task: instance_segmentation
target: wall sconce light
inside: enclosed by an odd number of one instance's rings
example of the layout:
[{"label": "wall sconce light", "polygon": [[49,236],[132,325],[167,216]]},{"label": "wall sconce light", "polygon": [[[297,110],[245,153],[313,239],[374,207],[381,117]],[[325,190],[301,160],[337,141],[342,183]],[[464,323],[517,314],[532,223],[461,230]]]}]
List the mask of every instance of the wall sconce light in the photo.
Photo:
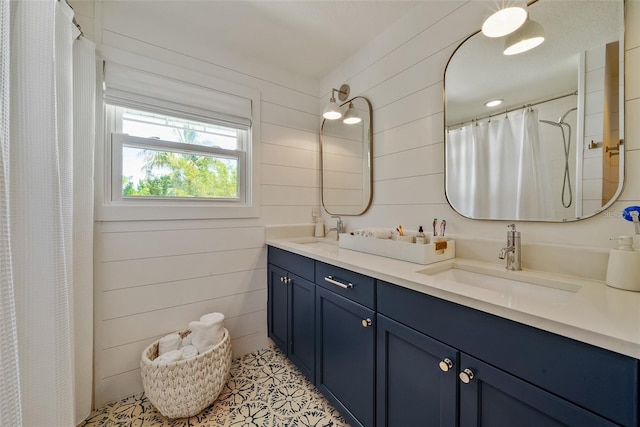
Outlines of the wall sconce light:
[{"label": "wall sconce light", "polygon": [[516,31],[510,34],[505,41],[504,55],[515,55],[532,49],[538,46],[544,42],[545,38],[543,27],[537,22],[532,20],[528,20],[525,24]]},{"label": "wall sconce light", "polygon": [[349,105],[347,110],[344,115],[343,122],[343,123],[348,124],[355,124],[359,123],[363,120],[362,119],[358,114],[356,110],[353,105],[353,102],[349,102]]},{"label": "wall sconce light", "polygon": [[339,106],[337,105],[335,97],[335,92],[338,92],[338,100],[345,101],[349,95],[350,91],[350,85],[344,84],[338,89],[332,89],[332,95],[329,102],[326,106],[323,111],[323,118],[330,120],[334,120],[338,119],[342,117],[342,113]]},{"label": "wall sconce light", "polygon": [[502,37],[515,31],[524,24],[528,17],[528,13],[523,7],[506,7],[494,13],[485,20],[482,26],[482,32],[485,36],[493,38]]}]

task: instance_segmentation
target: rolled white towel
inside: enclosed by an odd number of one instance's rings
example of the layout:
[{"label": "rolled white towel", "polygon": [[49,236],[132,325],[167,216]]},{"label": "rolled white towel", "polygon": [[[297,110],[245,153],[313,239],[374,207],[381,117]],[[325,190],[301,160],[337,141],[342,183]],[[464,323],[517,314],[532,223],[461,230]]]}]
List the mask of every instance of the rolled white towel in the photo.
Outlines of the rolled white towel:
[{"label": "rolled white towel", "polygon": [[209,324],[209,323],[213,325],[214,331],[210,333],[215,336],[213,340],[215,343],[209,347],[211,347],[219,343],[223,339],[224,335],[224,325],[225,317],[223,313],[217,312],[213,312],[201,316],[200,321]]},{"label": "rolled white towel", "polygon": [[188,345],[181,348],[181,356],[182,360],[193,358],[199,354],[198,349],[194,346],[192,345]]},{"label": "rolled white towel", "polygon": [[212,317],[208,315],[202,316],[206,321],[193,321],[189,323],[189,328],[191,331],[192,343],[197,348],[200,353],[203,353],[220,342],[224,336],[224,316],[217,312],[220,315],[213,316],[215,313],[211,313]]},{"label": "rolled white towel", "polygon": [[225,318],[224,314],[217,312],[212,312],[214,313],[210,313],[202,315],[200,319],[201,322],[216,322],[214,323],[224,322]]},{"label": "rolled white towel", "polygon": [[165,336],[160,339],[158,343],[158,354],[162,355],[171,351],[179,349],[182,341],[182,339],[178,333],[173,333]]},{"label": "rolled white towel", "polygon": [[183,338],[181,344],[181,348],[188,346],[190,346],[193,344],[191,334],[189,334]]},{"label": "rolled white towel", "polygon": [[182,354],[180,350],[173,350],[158,356],[154,361],[154,362],[161,363],[169,363],[178,361],[182,359]]},{"label": "rolled white towel", "polygon": [[391,238],[392,232],[392,230],[387,228],[368,228],[366,231],[365,236],[380,239],[387,239]]}]

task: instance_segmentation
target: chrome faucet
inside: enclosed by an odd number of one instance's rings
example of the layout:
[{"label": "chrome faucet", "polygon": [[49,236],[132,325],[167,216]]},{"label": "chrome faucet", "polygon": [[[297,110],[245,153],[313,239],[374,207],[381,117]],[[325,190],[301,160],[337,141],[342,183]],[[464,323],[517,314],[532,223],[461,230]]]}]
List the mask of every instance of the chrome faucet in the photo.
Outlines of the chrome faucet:
[{"label": "chrome faucet", "polygon": [[336,231],[336,240],[339,240],[339,235],[345,231],[344,226],[344,224],[340,216],[331,216],[331,218],[337,218],[337,220],[336,227],[329,228],[325,234],[325,237],[329,232],[333,231]]},{"label": "chrome faucet", "polygon": [[520,232],[516,231],[515,224],[508,225],[507,238],[507,247],[502,248],[499,253],[499,259],[506,259],[506,270],[522,270],[521,265],[521,247]]}]

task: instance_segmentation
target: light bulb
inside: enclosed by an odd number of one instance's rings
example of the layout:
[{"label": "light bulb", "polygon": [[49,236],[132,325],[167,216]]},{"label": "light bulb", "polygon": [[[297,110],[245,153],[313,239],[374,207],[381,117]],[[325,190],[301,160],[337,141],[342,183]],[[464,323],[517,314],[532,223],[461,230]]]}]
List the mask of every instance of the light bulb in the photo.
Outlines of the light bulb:
[{"label": "light bulb", "polygon": [[354,107],[352,102],[350,102],[347,110],[344,116],[343,123],[348,124],[356,124],[361,122],[362,120],[360,116],[357,113]]},{"label": "light bulb", "polygon": [[324,109],[323,113],[323,117],[326,119],[330,120],[334,120],[338,119],[342,117],[342,114],[339,107],[338,106],[334,97],[331,97],[330,101]]},{"label": "light bulb", "polygon": [[482,32],[485,36],[493,38],[502,37],[511,33],[523,25],[528,16],[528,12],[524,9],[520,7],[510,7],[499,10],[486,19],[482,26]]},{"label": "light bulb", "polygon": [[545,39],[543,27],[536,21],[528,20],[522,27],[515,32],[509,35],[505,41],[504,55],[513,55],[525,52],[538,46],[544,42]]}]

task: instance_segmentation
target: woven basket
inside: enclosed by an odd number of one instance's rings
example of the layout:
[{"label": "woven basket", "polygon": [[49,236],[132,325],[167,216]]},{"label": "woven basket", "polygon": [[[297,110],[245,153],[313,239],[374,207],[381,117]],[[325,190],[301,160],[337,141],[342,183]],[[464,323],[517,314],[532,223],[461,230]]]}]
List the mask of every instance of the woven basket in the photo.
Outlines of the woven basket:
[{"label": "woven basket", "polygon": [[[223,340],[211,349],[192,358],[164,364],[160,364],[152,362],[158,355],[158,341],[151,344],[143,351],[140,364],[143,384],[146,395],[152,404],[165,416],[169,418],[180,418],[193,416],[199,413],[216,400],[228,378],[231,364],[231,346],[228,332],[225,328]],[[184,338],[190,333],[189,329],[178,333]]]}]

